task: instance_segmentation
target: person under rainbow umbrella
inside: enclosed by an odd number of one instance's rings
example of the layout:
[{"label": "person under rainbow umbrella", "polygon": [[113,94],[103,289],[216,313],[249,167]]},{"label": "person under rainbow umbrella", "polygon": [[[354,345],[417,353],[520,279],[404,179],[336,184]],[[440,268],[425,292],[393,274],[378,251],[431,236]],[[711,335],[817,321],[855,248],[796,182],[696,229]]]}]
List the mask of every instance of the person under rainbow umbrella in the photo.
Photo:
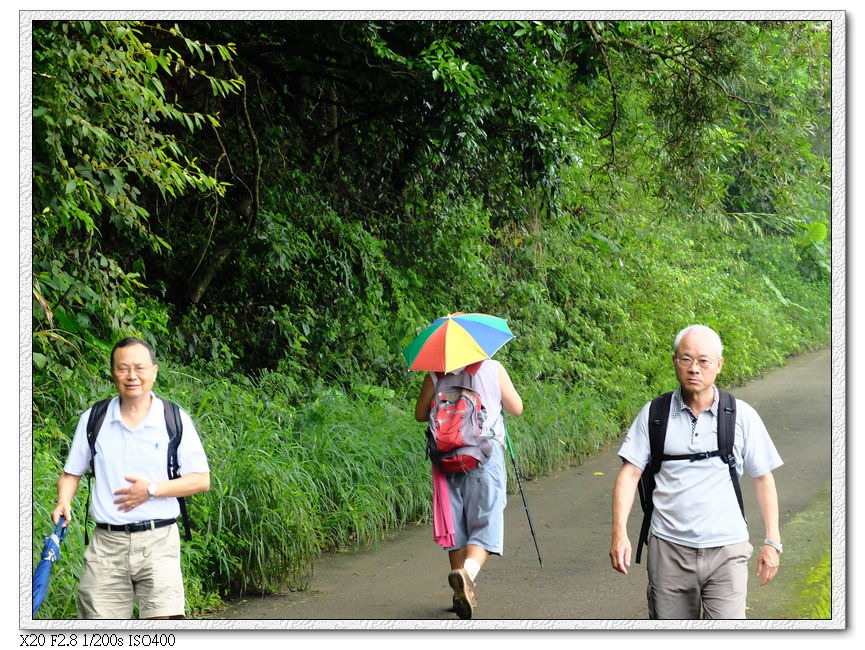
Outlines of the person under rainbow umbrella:
[{"label": "person under rainbow umbrella", "polygon": [[[429,371],[416,402],[415,417],[419,422],[429,422],[427,451],[432,462],[433,494],[433,532],[435,541],[448,551],[451,569],[447,581],[454,591],[452,610],[462,619],[472,618],[477,602],[475,592],[477,575],[489,554],[501,555],[503,538],[503,512],[506,501],[506,473],[501,449],[509,448],[533,537],[534,532],[512,447],[504,423],[505,410],[511,415],[522,414],[522,401],[503,366],[490,358],[514,336],[504,319],[486,314],[457,312],[438,319],[421,332],[402,352],[410,370]],[[479,436],[470,432],[480,424]],[[482,413],[480,420],[474,418],[478,408]]]}]

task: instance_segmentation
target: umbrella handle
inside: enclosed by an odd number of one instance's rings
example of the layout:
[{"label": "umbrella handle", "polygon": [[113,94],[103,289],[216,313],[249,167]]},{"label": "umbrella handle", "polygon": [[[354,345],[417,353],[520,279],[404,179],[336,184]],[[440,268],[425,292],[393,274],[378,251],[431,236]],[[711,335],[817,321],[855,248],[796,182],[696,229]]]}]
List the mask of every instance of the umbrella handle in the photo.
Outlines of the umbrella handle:
[{"label": "umbrella handle", "polygon": [[58,536],[61,541],[65,538],[66,533],[66,529],[63,525],[65,520],[65,516],[61,515],[57,526],[54,531],[54,535]]}]

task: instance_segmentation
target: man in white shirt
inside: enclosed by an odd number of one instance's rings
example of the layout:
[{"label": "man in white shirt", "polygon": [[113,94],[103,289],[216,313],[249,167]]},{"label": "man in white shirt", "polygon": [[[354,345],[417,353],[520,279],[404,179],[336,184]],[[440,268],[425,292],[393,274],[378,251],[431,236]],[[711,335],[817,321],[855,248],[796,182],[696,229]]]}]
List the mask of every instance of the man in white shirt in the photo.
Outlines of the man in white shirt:
[{"label": "man in white shirt", "polygon": [[[140,618],[182,618],[184,614],[184,595],[180,559],[180,540],[176,520],[179,514],[178,498],[206,491],[210,485],[209,465],[198,434],[188,414],[180,410],[183,435],[178,450],[179,478],[169,480],[167,464],[168,435],[163,403],[152,391],[158,370],[153,349],[146,341],[128,337],[117,343],[111,354],[111,373],[118,395],[109,403],[96,443],[91,514],[96,523],[93,537],[85,552],[78,593],[78,617],[88,619],[131,619],[137,599]],[[69,457],[58,482],[58,500],[52,516],[56,526],[62,514],[67,526],[71,516],[71,503],[82,477],[90,469],[91,453],[87,437],[89,410],[81,416],[70,449]]]},{"label": "man in white shirt", "polygon": [[[681,330],[674,343],[673,361],[680,387],[672,396],[663,453],[680,459],[665,460],[656,474],[647,567],[649,582],[647,592],[650,618],[687,619],[699,618],[744,619],[747,584],[747,563],[753,551],[726,460],[710,454],[718,449],[719,392],[713,384],[723,364],[722,347],[718,334],[706,326],[696,325]],[[772,470],[783,464],[759,416],[751,406],[737,398],[733,453],[738,478],[745,470],[752,477],[765,528],[765,541],[758,554],[757,571],[763,585],[773,579],[778,569],[781,549],[778,519],[778,501]],[[651,402],[646,404],[634,421],[618,453],[623,461],[613,491],[611,562],[614,569],[626,575],[631,559],[631,546],[626,527],[636,488],[650,459],[649,410]],[[697,456],[693,462],[680,457]]]}]

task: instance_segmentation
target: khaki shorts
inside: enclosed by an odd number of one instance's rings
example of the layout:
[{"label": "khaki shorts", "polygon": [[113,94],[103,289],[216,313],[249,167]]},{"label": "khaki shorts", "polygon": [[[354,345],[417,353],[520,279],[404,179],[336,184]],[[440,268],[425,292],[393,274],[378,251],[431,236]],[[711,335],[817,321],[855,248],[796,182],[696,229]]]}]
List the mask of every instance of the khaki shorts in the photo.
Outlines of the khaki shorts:
[{"label": "khaki shorts", "polygon": [[177,523],[160,528],[133,533],[117,532],[96,528],[84,555],[84,564],[78,588],[78,619],[132,619],[136,599],[140,618],[183,616],[185,602],[180,560],[180,541]]},{"label": "khaki shorts", "polygon": [[745,619],[748,572],[747,563],[753,552],[753,546],[747,541],[715,548],[693,548],[680,545],[652,536],[649,542],[647,566],[649,581],[647,592],[650,619],[697,619],[701,618],[708,619]]}]

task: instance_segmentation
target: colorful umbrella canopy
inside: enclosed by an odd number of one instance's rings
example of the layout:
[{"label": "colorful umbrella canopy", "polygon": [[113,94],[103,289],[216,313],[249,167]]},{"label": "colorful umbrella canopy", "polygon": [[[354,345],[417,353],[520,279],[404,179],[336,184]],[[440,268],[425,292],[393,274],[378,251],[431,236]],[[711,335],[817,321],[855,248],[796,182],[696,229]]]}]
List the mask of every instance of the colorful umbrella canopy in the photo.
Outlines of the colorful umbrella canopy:
[{"label": "colorful umbrella canopy", "polygon": [[504,319],[486,314],[457,312],[436,320],[420,334],[402,351],[410,370],[420,370],[448,372],[483,359],[489,359],[507,342],[514,336]]},{"label": "colorful umbrella canopy", "polygon": [[61,516],[58,525],[52,534],[45,538],[45,543],[41,554],[41,558],[34,573],[32,588],[32,614],[34,619],[39,608],[47,595],[48,585],[53,564],[60,558],[60,543],[65,539],[66,529],[63,525],[65,519]]}]

